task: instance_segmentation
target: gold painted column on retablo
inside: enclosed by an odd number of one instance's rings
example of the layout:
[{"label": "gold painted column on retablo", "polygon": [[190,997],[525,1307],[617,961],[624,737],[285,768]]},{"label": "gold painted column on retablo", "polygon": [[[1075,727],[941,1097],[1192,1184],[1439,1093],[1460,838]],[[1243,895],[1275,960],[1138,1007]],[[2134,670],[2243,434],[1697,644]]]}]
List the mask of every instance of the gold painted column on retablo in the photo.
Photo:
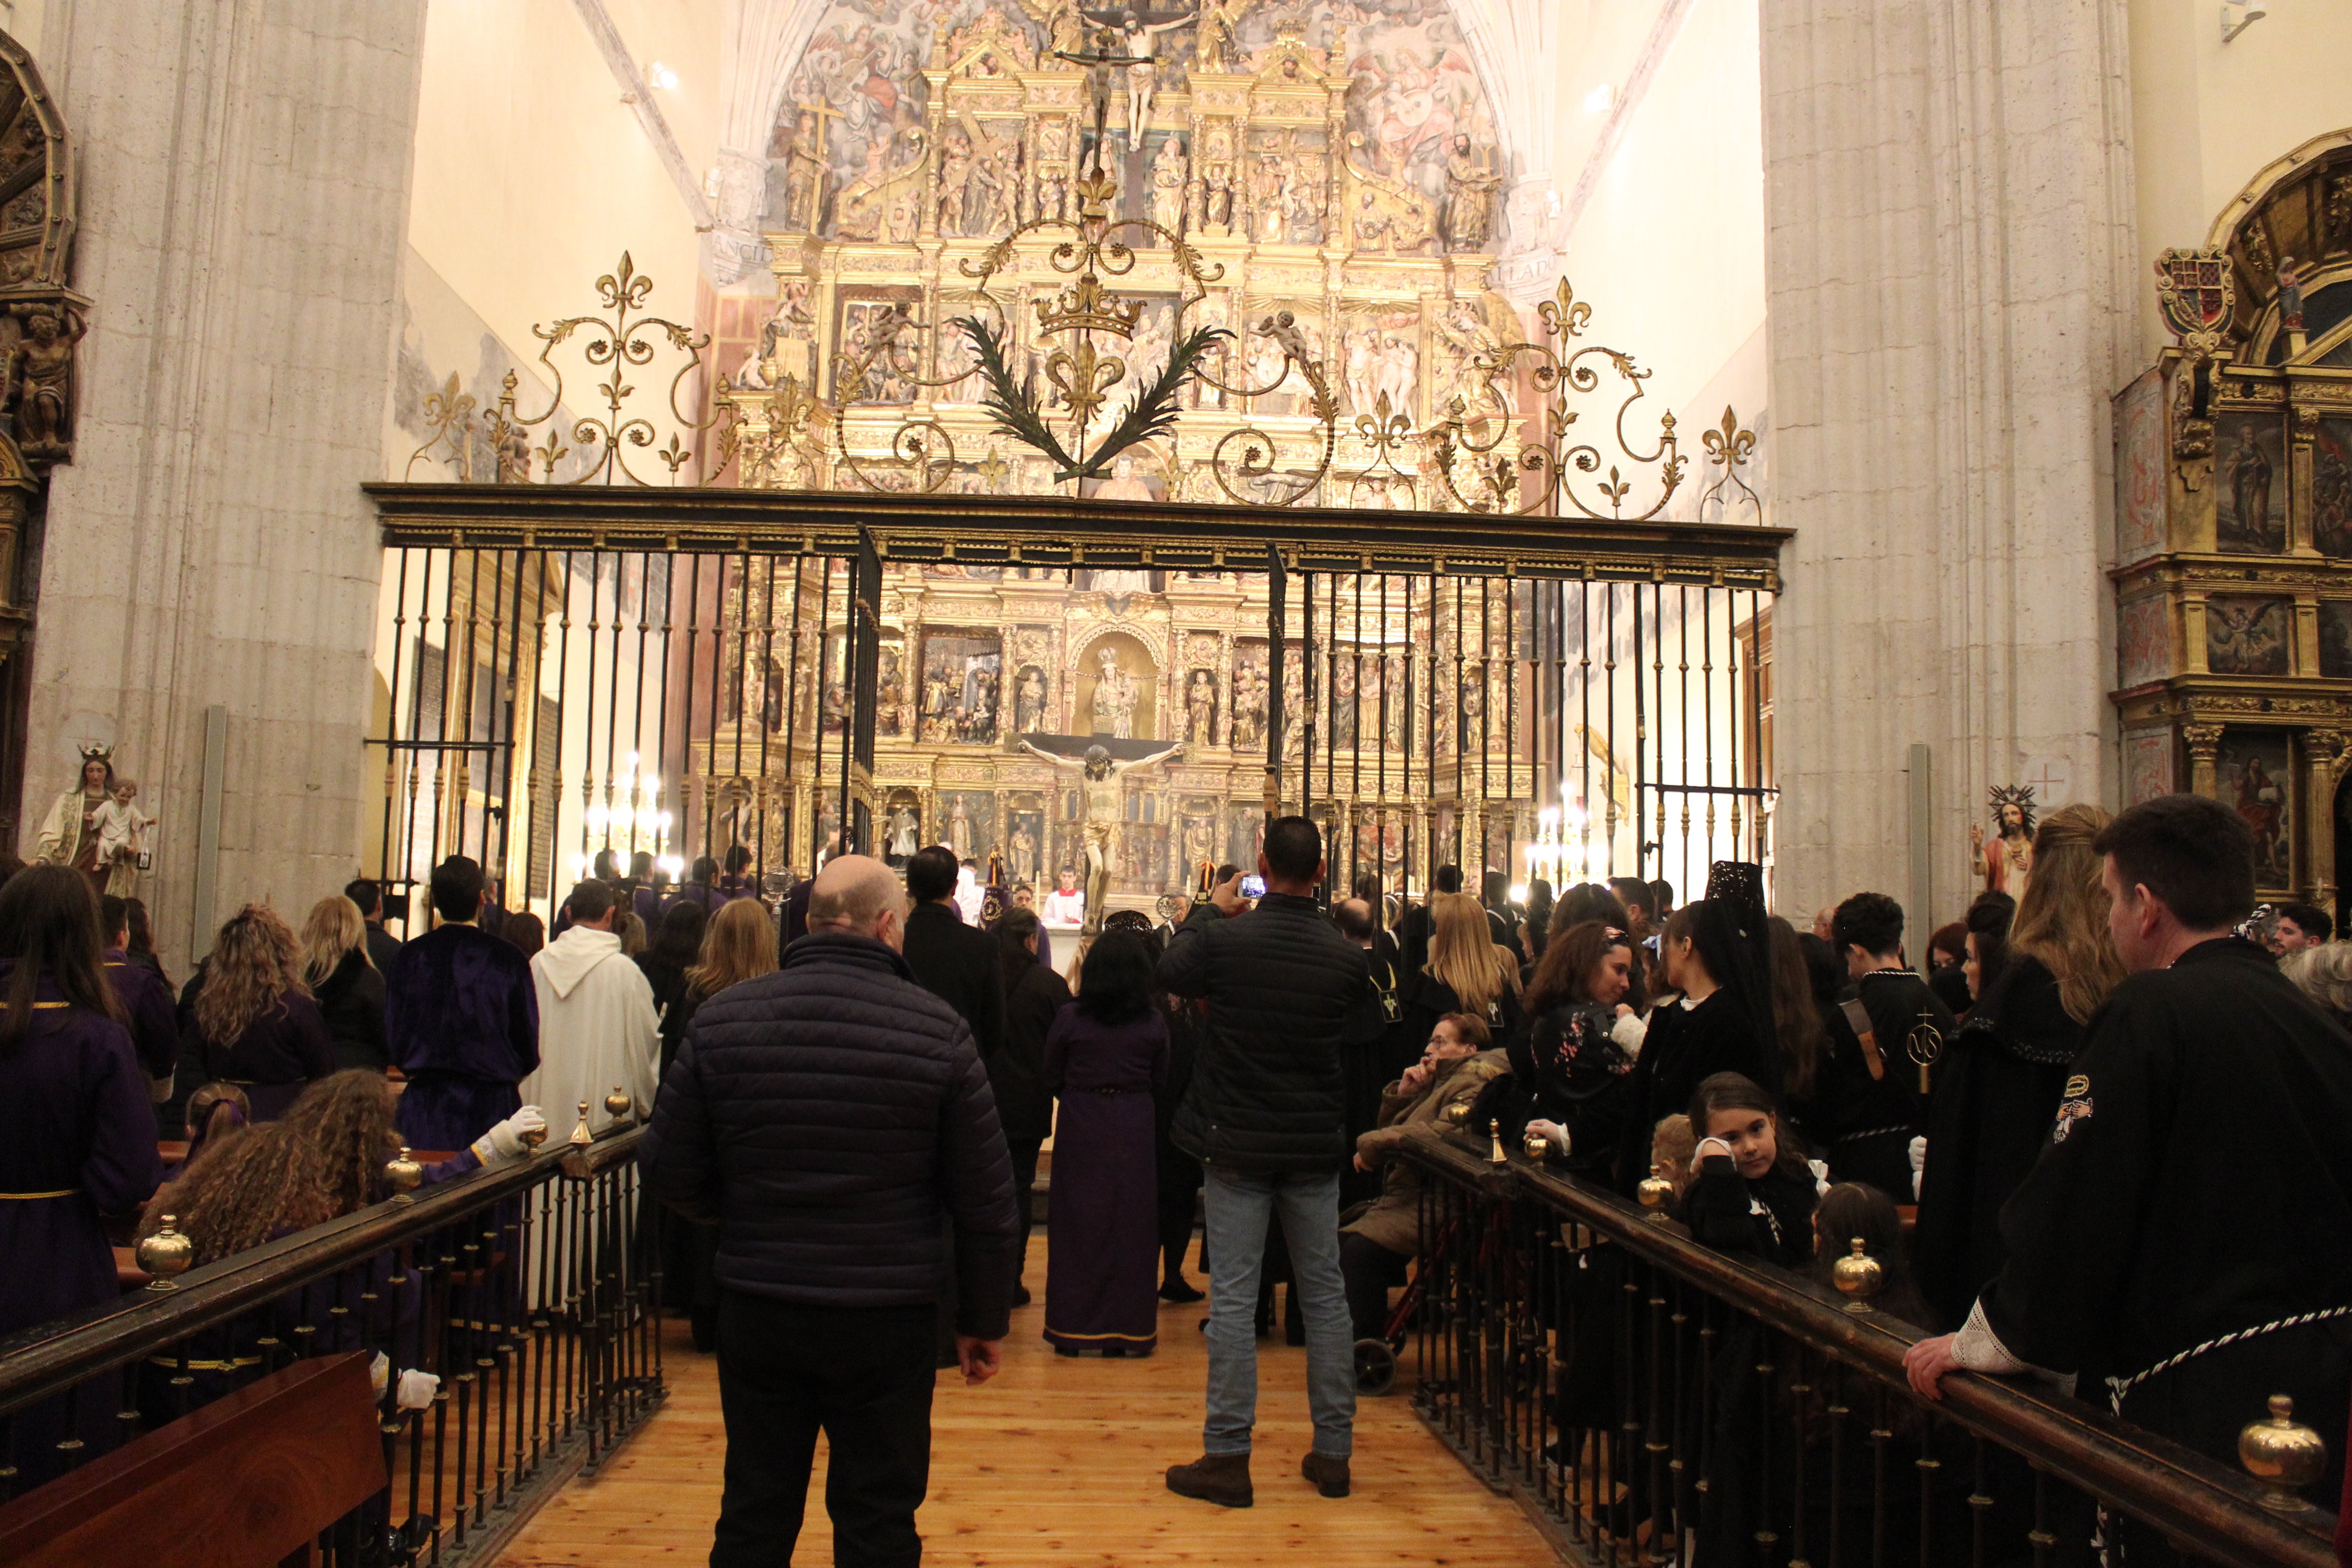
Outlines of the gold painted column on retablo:
[{"label": "gold painted column on retablo", "polygon": [[2210,798],[2216,797],[2218,749],[2222,731],[2221,726],[2211,724],[2189,724],[2182,727],[2181,733],[2191,756],[2191,793]]},{"label": "gold painted column on retablo", "polygon": [[2334,901],[2335,827],[2334,795],[2339,773],[2338,761],[2347,745],[2347,736],[2338,731],[2315,730],[2304,735],[2304,758],[2308,784],[2304,795],[2304,835],[2307,853],[2303,864],[2303,885],[2305,900],[2323,909],[2332,909]]},{"label": "gold painted column on retablo", "polygon": [[[2319,409],[2300,405],[2290,409],[2288,421],[2290,484],[2287,491],[2289,554],[2316,558],[2320,554],[2314,543],[2314,500],[2315,443],[2319,425]],[[2316,674],[2315,658],[2301,672]]]},{"label": "gold painted column on retablo", "polygon": [[2297,594],[2294,605],[2294,634],[2292,647],[2290,675],[2315,679],[2320,673],[2318,619],[2318,596],[2314,589]]},{"label": "gold painted column on retablo", "polygon": [[2184,673],[2195,675],[2209,673],[2208,661],[2207,604],[2203,594],[2191,593],[2184,595],[2181,604],[2181,668]]}]

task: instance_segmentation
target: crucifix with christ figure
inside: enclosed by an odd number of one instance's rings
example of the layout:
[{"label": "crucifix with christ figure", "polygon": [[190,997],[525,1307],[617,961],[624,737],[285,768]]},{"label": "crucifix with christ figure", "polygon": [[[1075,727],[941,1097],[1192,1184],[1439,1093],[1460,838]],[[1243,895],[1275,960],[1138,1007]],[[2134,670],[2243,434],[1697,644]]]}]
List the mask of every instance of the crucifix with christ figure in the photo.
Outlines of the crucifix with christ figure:
[{"label": "crucifix with christ figure", "polygon": [[1057,57],[1104,73],[1096,78],[1096,142],[1092,172],[1099,175],[1108,109],[1109,89],[1107,71],[1116,67],[1126,70],[1128,108],[1127,148],[1130,153],[1139,149],[1156,87],[1158,41],[1162,35],[1197,20],[1198,7],[1163,20],[1150,20],[1131,8],[1118,13],[1080,13],[1102,25],[1094,36],[1092,50],[1075,52],[1057,51]]}]

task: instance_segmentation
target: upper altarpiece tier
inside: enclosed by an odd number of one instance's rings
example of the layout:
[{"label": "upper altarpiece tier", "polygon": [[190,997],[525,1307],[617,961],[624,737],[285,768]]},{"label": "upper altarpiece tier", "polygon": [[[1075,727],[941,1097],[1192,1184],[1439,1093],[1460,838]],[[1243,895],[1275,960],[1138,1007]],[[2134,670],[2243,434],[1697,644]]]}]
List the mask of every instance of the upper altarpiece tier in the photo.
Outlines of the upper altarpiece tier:
[{"label": "upper altarpiece tier", "polygon": [[[1527,389],[1481,374],[1474,364],[1525,335],[1514,309],[1486,288],[1504,204],[1493,117],[1449,10],[1418,0],[1378,13],[1349,5],[1318,9],[1308,22],[1235,0],[1171,11],[935,11],[892,2],[879,12],[836,4],[820,22],[780,105],[764,208],[777,296],[764,318],[720,319],[717,359],[745,426],[740,483],[790,488],[1068,494],[1065,467],[1001,430],[974,322],[997,338],[1010,383],[1033,389],[1041,416],[1066,424],[1070,451],[1098,447],[1152,386],[1181,374],[1190,342],[1203,344],[1175,401],[1182,416],[1079,482],[1082,494],[1116,499],[1459,510],[1423,453],[1377,437],[1401,422],[1417,431],[1451,416],[1509,426]],[[1084,225],[1103,246],[1075,268],[1071,243]],[[1090,280],[1117,303],[1088,320]]]}]

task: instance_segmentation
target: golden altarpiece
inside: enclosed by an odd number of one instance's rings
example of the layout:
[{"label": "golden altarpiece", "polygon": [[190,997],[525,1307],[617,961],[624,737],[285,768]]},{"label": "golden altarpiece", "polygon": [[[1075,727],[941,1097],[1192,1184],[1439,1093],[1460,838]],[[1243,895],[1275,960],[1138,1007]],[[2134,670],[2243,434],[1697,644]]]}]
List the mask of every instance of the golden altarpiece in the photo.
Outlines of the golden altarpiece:
[{"label": "golden altarpiece", "polygon": [[2203,247],[2164,253],[2155,287],[2177,344],[2116,398],[2118,691],[2127,801],[2185,789],[2232,803],[2255,831],[2262,892],[2334,905],[2345,883],[2343,781],[2352,763],[2352,129],[2315,139],[2264,170],[2217,218]]},{"label": "golden altarpiece", "polygon": [[[1136,91],[1139,41],[1061,14],[1024,28],[992,8],[929,39],[923,126],[875,142],[853,176],[789,155],[772,252],[775,300],[755,338],[711,354],[728,373],[697,400],[709,336],[646,312],[647,281],[624,263],[600,283],[604,311],[539,328],[552,400],[541,411],[515,380],[486,408],[451,384],[431,399],[421,463],[459,483],[372,485],[390,547],[378,664],[387,692],[384,861],[395,882],[470,844],[539,900],[599,852],[733,856],[747,879],[800,873],[844,843],[897,858],[932,842],[1040,891],[1084,857],[1078,759],[1097,745],[1128,768],[1109,857],[1111,901],[1145,908],[1221,860],[1250,865],[1267,809],[1308,809],[1330,829],[1335,880],[1420,890],[1444,863],[1566,879],[1625,872],[1702,880],[1710,857],[1769,857],[1769,616],[1780,544],[1738,475],[1754,442],[1729,412],[1689,455],[1631,355],[1585,340],[1591,311],[1562,285],[1529,323],[1486,289],[1500,179],[1465,144],[1444,162],[1442,196],[1393,176],[1348,123],[1349,75],[1286,22],[1244,52],[1224,12],[1197,14],[1182,90]],[[566,404],[560,350],[609,375],[590,415]],[[658,395],[667,352],[681,362],[654,417],[624,407],[638,379]],[[1702,521],[1662,521],[1677,495]],[[825,144],[814,110],[796,145]]]}]

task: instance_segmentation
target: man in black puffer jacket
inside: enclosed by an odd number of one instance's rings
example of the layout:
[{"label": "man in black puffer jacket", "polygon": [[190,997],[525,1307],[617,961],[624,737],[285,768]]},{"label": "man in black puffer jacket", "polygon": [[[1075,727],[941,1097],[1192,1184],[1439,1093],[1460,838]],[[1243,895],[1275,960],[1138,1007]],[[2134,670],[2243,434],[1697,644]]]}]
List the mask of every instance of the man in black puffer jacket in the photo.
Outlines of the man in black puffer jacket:
[{"label": "man in black puffer jacket", "polygon": [[827,1502],[845,1562],[910,1568],[921,1558],[914,1515],[927,1493],[935,1325],[945,1270],[943,1232],[951,1221],[959,1311],[957,1352],[969,1384],[994,1375],[1007,1326],[1020,1240],[1010,1161],[985,1073],[964,1021],[913,980],[898,951],[906,906],[896,877],[877,860],[841,855],[818,873],[809,906],[809,935],[791,947],[779,972],[727,989],[703,1003],[663,1085],[640,1156],[649,1191],[693,1219],[718,1224],[719,1386],[729,1445],[712,1568],[787,1561],[800,1529],[817,1433],[826,1433],[832,1455]]},{"label": "man in black puffer jacket", "polygon": [[1366,955],[1339,934],[1312,898],[1324,872],[1320,833],[1309,818],[1286,816],[1268,826],[1258,865],[1268,889],[1255,910],[1244,913],[1237,877],[1225,880],[1177,931],[1159,969],[1160,983],[1174,994],[1206,998],[1209,1011],[1191,1084],[1172,1122],[1171,1140],[1205,1166],[1205,1241],[1213,1266],[1204,1457],[1167,1471],[1170,1490],[1231,1507],[1253,1502],[1249,1464],[1256,1394],[1254,1319],[1267,1225],[1278,1211],[1306,1321],[1313,1445],[1301,1471],[1327,1498],[1348,1496],[1355,1391],[1351,1329],[1338,1258],[1338,1174],[1349,1152],[1345,1130],[1341,1048],[1349,1014],[1369,984]]}]

